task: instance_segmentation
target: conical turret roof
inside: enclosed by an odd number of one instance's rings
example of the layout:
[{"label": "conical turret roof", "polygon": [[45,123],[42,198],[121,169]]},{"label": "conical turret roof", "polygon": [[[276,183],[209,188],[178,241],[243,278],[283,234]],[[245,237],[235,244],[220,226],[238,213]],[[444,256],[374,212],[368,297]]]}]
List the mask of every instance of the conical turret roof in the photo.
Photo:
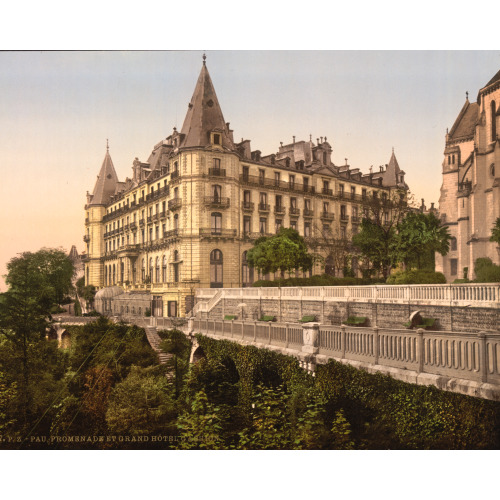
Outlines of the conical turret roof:
[{"label": "conical turret roof", "polygon": [[210,133],[216,130],[221,134],[222,142],[222,146],[229,149],[234,149],[234,144],[231,139],[229,131],[224,119],[208,70],[204,61],[192,98],[188,106],[188,111],[185,118],[181,133],[182,138],[181,147],[207,147],[210,143]]},{"label": "conical turret roof", "polygon": [[109,151],[109,146],[107,149],[105,157],[95,184],[90,205],[100,205],[109,203],[111,197],[116,191],[118,180]]}]

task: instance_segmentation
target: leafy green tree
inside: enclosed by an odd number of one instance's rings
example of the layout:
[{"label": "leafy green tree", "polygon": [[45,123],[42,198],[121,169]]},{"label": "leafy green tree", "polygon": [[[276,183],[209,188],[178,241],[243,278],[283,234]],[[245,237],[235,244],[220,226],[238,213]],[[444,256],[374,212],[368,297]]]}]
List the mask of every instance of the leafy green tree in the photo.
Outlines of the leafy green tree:
[{"label": "leafy green tree", "polygon": [[491,234],[490,241],[495,242],[499,245],[500,245],[500,216],[498,219],[497,217],[495,224],[491,230]]},{"label": "leafy green tree", "polygon": [[394,239],[391,245],[391,252],[393,252],[396,260],[403,263],[407,269],[416,264],[417,269],[422,269],[423,258],[427,255],[432,254],[436,252],[446,256],[449,250],[451,236],[447,227],[442,225],[440,220],[431,212],[427,214],[420,212],[409,212],[404,218],[398,226]]},{"label": "leafy green tree", "polygon": [[11,344],[21,357],[20,363],[23,382],[20,392],[24,400],[24,422],[28,421],[28,412],[31,405],[32,391],[31,377],[30,354],[36,351],[35,347],[37,343],[44,341],[46,330],[49,324],[51,307],[63,298],[66,293],[71,289],[71,281],[73,274],[73,264],[62,250],[42,249],[36,253],[26,252],[12,259],[7,265],[7,271],[6,282],[9,286],[9,290],[0,296],[0,334]]},{"label": "leafy green tree", "polygon": [[353,236],[353,245],[358,248],[362,255],[370,261],[377,272],[381,272],[384,278],[387,278],[391,267],[395,262],[395,257],[392,251],[392,244],[394,240],[396,232],[394,226],[385,228],[381,225],[374,223],[370,218],[364,218],[361,223],[361,228],[358,234]]},{"label": "leafy green tree", "polygon": [[248,263],[250,267],[259,269],[264,274],[280,271],[283,276],[285,272],[290,272],[296,269],[300,269],[305,272],[313,268],[313,257],[308,253],[306,243],[296,230],[289,228],[281,228],[279,233],[270,237],[262,237],[256,240],[253,248],[248,251],[247,256]]},{"label": "leafy green tree", "polygon": [[201,390],[195,394],[194,398],[191,405],[190,411],[182,414],[177,421],[177,427],[180,432],[180,440],[177,447],[180,449],[223,449],[224,445],[220,440],[220,434],[222,429],[221,420],[218,407],[208,401],[205,391]]},{"label": "leafy green tree", "polygon": [[158,433],[173,434],[175,430],[176,411],[171,386],[163,373],[159,373],[157,368],[142,368],[133,366],[125,379],[114,387],[109,397],[109,404],[107,408],[106,417],[109,430],[112,434],[143,435],[150,435]]},{"label": "leafy green tree", "polygon": [[191,342],[182,331],[176,329],[165,331],[157,332],[162,340],[159,347],[166,353],[171,355],[170,360],[166,364],[173,369],[175,389],[175,398],[179,396],[180,391],[184,378],[187,373],[189,366],[189,361],[191,346]]}]

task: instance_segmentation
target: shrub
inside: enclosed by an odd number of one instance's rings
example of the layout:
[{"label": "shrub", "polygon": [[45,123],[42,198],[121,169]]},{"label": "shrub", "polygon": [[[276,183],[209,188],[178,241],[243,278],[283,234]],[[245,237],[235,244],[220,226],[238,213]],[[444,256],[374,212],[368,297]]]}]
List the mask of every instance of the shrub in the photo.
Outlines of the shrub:
[{"label": "shrub", "polygon": [[476,276],[475,282],[500,282],[500,266],[496,265],[488,258],[480,258],[475,261],[474,269]]},{"label": "shrub", "polygon": [[77,299],[75,299],[74,304],[74,312],[75,316],[82,316],[82,312],[79,300]]},{"label": "shrub", "polygon": [[387,279],[387,284],[439,284],[446,283],[445,277],[442,273],[433,271],[423,270],[410,270],[408,271],[398,271],[391,275]]}]

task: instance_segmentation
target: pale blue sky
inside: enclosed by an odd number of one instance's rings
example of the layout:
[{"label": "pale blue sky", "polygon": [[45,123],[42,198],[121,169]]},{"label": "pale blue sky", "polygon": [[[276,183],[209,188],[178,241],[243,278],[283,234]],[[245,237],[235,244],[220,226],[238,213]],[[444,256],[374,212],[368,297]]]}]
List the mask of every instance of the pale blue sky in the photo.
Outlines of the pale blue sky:
[{"label": "pale blue sky", "polygon": [[[43,246],[70,248],[73,243],[82,251],[85,193],[92,190],[105,153],[106,137],[110,142],[110,152],[120,181],[131,174],[131,166],[135,156],[145,161],[154,145],[171,133],[173,126],[181,127],[202,63],[202,51],[151,52],[0,52],[0,163],[2,176],[0,222],[0,275],[5,273],[4,264],[18,252],[38,249]],[[438,204],[445,129],[451,127],[464,102],[467,89],[471,101],[475,101],[478,91],[500,68],[500,52],[392,51],[285,51],[207,51],[207,63],[225,118],[234,130],[235,140],[250,139],[252,148],[269,154],[277,151],[280,141],[291,142],[294,134],[297,140],[326,136],[333,147],[333,162],[343,165],[347,157],[350,165],[363,171],[388,162],[393,148],[414,197]]]}]

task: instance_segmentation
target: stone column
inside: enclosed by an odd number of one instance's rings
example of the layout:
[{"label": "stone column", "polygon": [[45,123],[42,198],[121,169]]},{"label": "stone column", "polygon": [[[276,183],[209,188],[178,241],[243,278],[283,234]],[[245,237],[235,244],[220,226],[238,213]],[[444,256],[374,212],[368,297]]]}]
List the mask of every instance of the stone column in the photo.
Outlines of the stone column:
[{"label": "stone column", "polygon": [[304,342],[302,348],[302,352],[310,354],[317,354],[319,351],[319,323],[309,323],[303,326],[303,336]]}]

